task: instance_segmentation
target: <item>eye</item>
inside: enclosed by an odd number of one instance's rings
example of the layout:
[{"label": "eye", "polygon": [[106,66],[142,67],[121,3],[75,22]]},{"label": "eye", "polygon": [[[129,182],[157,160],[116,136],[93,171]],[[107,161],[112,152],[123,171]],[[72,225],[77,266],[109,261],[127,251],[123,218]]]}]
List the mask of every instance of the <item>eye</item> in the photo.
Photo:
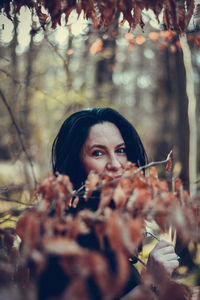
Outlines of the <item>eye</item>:
[{"label": "eye", "polygon": [[126,153],[126,148],[125,147],[121,147],[117,149],[116,152],[119,153]]},{"label": "eye", "polygon": [[103,155],[102,151],[98,150],[96,150],[92,152],[92,156],[97,157],[102,156]]}]

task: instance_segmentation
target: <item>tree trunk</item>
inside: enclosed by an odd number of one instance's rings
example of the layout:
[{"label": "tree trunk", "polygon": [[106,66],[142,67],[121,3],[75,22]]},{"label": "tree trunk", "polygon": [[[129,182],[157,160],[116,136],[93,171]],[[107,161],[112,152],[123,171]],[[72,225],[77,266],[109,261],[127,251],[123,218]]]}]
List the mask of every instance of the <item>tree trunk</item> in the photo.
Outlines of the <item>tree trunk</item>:
[{"label": "tree trunk", "polygon": [[115,64],[116,50],[116,38],[118,34],[118,24],[119,14],[117,13],[115,17],[115,20],[108,30],[108,32],[99,33],[99,35],[103,42],[103,50],[99,53],[100,56],[96,64],[95,87],[96,85],[96,99],[98,100],[105,99],[109,100],[113,98],[114,93],[116,92],[114,87],[112,78],[113,74],[113,68]]},{"label": "tree trunk", "polygon": [[190,195],[193,196],[195,195],[197,191],[197,187],[196,183],[197,179],[197,140],[198,142],[197,133],[197,128],[196,107],[197,107],[196,102],[197,102],[194,89],[194,75],[193,71],[191,53],[187,40],[186,36],[183,36],[179,38],[181,43],[183,54],[183,58],[186,76],[186,89],[188,101],[188,109],[189,131],[189,185]]},{"label": "tree trunk", "polygon": [[174,74],[174,79],[173,81],[177,84],[173,87],[175,88],[176,102],[177,119],[176,138],[178,146],[178,155],[181,165],[181,172],[179,176],[183,183],[185,189],[189,190],[189,133],[188,110],[188,102],[186,92],[186,81],[185,70],[183,60],[183,55],[181,51],[177,51],[174,56],[174,72],[171,74]]},{"label": "tree trunk", "polygon": [[[25,80],[24,91],[24,98],[22,103],[21,116],[20,120],[21,122],[21,127],[23,131],[23,135],[27,152],[31,161],[32,158],[34,153],[31,153],[31,143],[32,137],[34,134],[34,128],[32,123],[30,119],[31,110],[32,94],[32,88],[31,88],[34,64],[38,51],[34,44],[33,37],[34,39],[34,31],[32,30],[30,34],[30,40],[29,47],[27,51],[24,55],[25,75],[24,82]],[[24,171],[27,183],[31,183],[32,182],[30,170],[30,164],[24,156]]]}]

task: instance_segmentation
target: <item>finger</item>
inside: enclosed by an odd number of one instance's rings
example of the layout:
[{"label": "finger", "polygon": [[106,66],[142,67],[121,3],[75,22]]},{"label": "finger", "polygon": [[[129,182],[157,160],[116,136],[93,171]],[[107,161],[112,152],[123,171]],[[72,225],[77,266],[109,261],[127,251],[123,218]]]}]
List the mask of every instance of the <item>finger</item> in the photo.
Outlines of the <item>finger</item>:
[{"label": "finger", "polygon": [[168,241],[164,240],[160,240],[156,245],[155,248],[160,249],[164,248],[168,246],[174,247],[172,243]]},{"label": "finger", "polygon": [[173,254],[167,254],[162,257],[165,259],[165,260],[170,262],[171,261],[177,261],[177,256],[174,252]]},{"label": "finger", "polygon": [[171,254],[175,253],[175,251],[174,247],[170,245],[171,246],[167,246],[163,248],[157,249],[158,252],[163,255],[167,254]]},{"label": "finger", "polygon": [[177,260],[172,260],[174,261],[165,262],[165,269],[170,273],[171,271],[171,273],[180,266],[179,265],[179,264]]}]

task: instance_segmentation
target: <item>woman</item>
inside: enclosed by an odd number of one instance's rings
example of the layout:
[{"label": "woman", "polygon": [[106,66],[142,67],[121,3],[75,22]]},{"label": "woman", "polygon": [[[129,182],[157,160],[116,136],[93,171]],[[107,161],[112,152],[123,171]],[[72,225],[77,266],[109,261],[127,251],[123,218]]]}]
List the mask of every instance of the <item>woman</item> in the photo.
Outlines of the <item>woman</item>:
[{"label": "woman", "polygon": [[[75,189],[81,188],[89,172],[93,170],[97,172],[106,174],[111,173],[113,177],[117,178],[121,177],[125,166],[128,161],[134,162],[138,166],[146,165],[147,157],[142,143],[134,127],[122,116],[116,111],[110,108],[93,108],[76,112],[66,119],[61,127],[59,132],[54,141],[52,149],[52,161],[54,174],[60,173],[69,175]],[[172,273],[178,266],[177,256],[171,243],[162,240],[154,247],[149,256],[147,266],[149,273],[153,275],[154,280],[153,284],[159,287],[163,285],[170,278]],[[139,285],[137,274],[134,268],[134,274],[132,280],[128,283],[124,293],[130,292],[132,296],[137,290],[136,285]],[[95,201],[92,197],[87,203],[82,201],[78,207],[78,210],[88,207],[93,210],[97,209],[98,201],[98,196]],[[88,240],[82,242],[84,243],[88,245]]]},{"label": "woman", "polygon": [[60,129],[60,130],[53,143],[52,152],[52,162],[54,175],[56,172],[69,175],[75,189],[79,188],[85,180],[87,176],[88,170],[85,170],[85,167],[80,155],[84,144],[88,136],[90,128],[91,128],[95,125],[107,122],[114,124],[117,129],[118,129],[126,147],[126,155],[128,161],[134,162],[138,165],[136,166],[143,165],[147,162],[147,157],[141,141],[136,131],[128,121],[116,111],[110,108],[93,108],[80,111],[73,114],[65,120]]}]

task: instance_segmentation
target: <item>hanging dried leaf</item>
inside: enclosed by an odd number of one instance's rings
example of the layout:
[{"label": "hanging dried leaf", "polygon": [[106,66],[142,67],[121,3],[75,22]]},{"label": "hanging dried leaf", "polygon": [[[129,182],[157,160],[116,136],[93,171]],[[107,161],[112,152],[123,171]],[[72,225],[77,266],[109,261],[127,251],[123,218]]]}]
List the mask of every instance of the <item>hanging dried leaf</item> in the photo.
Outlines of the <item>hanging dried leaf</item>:
[{"label": "hanging dried leaf", "polygon": [[124,190],[120,184],[118,184],[114,191],[113,196],[113,198],[116,208],[119,208],[124,207],[127,199],[127,195],[125,189]]},{"label": "hanging dried leaf", "polygon": [[[167,157],[167,163],[166,168],[165,168],[168,173],[171,169],[172,167],[172,152],[171,150]],[[176,52],[176,47],[174,46],[175,47],[175,51],[173,52]],[[173,46],[172,44],[171,46]]]},{"label": "hanging dried leaf", "polygon": [[[122,13],[123,19],[120,24],[122,25],[126,21],[129,23],[130,29],[135,29],[138,24],[143,28],[144,24],[142,18],[142,11],[150,9],[154,12],[157,19],[159,20],[159,15],[163,9],[164,13],[164,22],[168,30],[174,30],[181,34],[185,30],[190,21],[194,11],[194,0],[182,0],[184,1],[168,0],[163,1],[156,0],[152,1],[144,0],[122,0],[118,1],[114,0],[110,1],[104,0],[99,1],[91,0],[82,0],[78,1],[72,0],[58,0],[54,1],[46,0],[13,0],[4,0],[0,2],[0,7],[10,20],[11,20],[15,13],[19,13],[22,5],[34,10],[40,21],[42,27],[45,28],[45,21],[48,19],[44,13],[42,16],[40,7],[44,7],[48,12],[48,16],[50,17],[52,28],[54,28],[61,23],[61,17],[64,13],[66,24],[70,13],[74,10],[76,10],[79,16],[83,12],[85,18],[92,20],[94,28],[98,29],[102,26],[110,27],[110,25],[114,22],[116,14]],[[196,21],[196,25],[199,25],[199,15],[198,4],[195,11]],[[12,9],[14,4],[14,10]]]},{"label": "hanging dried leaf", "polygon": [[113,198],[113,196],[114,190],[112,186],[108,185],[104,186],[101,192],[99,206],[100,209],[102,209],[108,206],[109,206],[110,203]]},{"label": "hanging dried leaf", "polygon": [[200,4],[197,4],[196,8],[195,6],[194,17],[194,23],[196,27],[199,25],[200,25]]}]

